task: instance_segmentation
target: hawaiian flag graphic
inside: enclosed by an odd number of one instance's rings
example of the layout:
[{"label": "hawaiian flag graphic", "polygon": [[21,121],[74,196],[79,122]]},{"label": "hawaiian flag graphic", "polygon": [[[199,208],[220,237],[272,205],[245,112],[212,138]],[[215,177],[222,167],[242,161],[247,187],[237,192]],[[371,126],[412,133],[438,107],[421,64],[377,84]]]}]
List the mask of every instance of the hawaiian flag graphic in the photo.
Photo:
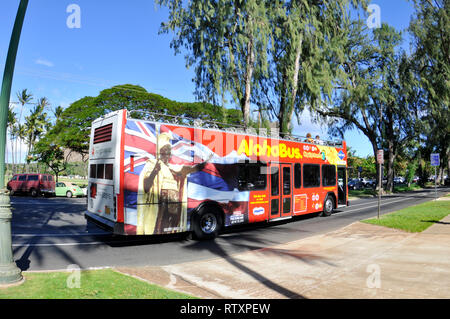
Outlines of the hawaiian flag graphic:
[{"label": "hawaiian flag graphic", "polygon": [[[247,218],[249,192],[243,192],[238,190],[237,180],[238,168],[237,164],[239,159],[234,152],[225,157],[220,157],[203,144],[185,138],[177,134],[168,126],[160,124],[159,133],[170,132],[172,149],[171,153],[170,164],[175,165],[187,165],[192,166],[207,161],[205,167],[200,171],[192,173],[187,177],[188,211],[188,222],[189,218],[189,213],[201,203],[208,200],[216,201],[222,206],[226,214],[225,225],[231,224],[230,216],[233,212],[238,212]],[[137,224],[137,215],[136,211],[139,176],[147,160],[156,158],[157,140],[157,128],[154,123],[128,119],[125,128],[124,180],[125,204],[125,223],[131,226]]]}]

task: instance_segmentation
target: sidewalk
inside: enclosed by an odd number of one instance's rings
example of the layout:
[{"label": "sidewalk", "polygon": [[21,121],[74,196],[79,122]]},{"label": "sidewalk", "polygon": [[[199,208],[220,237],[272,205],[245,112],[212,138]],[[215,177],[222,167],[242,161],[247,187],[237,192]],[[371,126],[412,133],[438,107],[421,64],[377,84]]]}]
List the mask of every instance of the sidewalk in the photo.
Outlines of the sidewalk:
[{"label": "sidewalk", "polygon": [[230,257],[158,267],[125,268],[119,266],[118,271],[137,277],[155,284],[203,298],[271,299],[286,298],[310,298],[317,299],[336,298],[340,299],[373,298],[393,299],[402,298],[450,298],[450,215],[421,233],[408,233],[398,230],[357,222],[339,230],[273,247],[237,254]]}]

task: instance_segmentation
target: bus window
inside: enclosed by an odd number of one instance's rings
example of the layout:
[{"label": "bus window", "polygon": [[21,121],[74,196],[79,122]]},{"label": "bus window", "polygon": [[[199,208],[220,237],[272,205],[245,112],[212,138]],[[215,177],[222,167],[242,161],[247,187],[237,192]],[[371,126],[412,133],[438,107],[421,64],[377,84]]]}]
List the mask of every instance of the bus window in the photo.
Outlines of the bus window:
[{"label": "bus window", "polygon": [[243,163],[239,165],[239,171],[238,180],[239,190],[264,190],[266,187],[266,175],[262,173],[262,169],[265,173],[264,165],[260,163],[252,164],[247,163]]},{"label": "bus window", "polygon": [[283,195],[290,195],[291,191],[290,176],[290,167],[283,167]]},{"label": "bus window", "polygon": [[325,186],[335,186],[336,184],[336,167],[333,165],[322,165],[322,185]]},{"label": "bus window", "polygon": [[295,188],[300,188],[301,186],[301,165],[300,163],[296,163],[294,166],[294,184]]},{"label": "bus window", "polygon": [[315,164],[304,164],[303,167],[303,186],[306,187],[320,187],[320,166]]},{"label": "bus window", "polygon": [[274,167],[271,175],[271,195],[274,196],[278,196],[279,194],[279,173],[278,167]]},{"label": "bus window", "polygon": [[95,178],[102,179],[104,178],[104,164],[97,164],[97,177]]},{"label": "bus window", "polygon": [[95,164],[91,164],[90,167],[90,178],[96,178],[96,166]]},{"label": "bus window", "polygon": [[103,178],[110,180],[114,179],[113,178],[113,164],[105,164],[105,177]]}]

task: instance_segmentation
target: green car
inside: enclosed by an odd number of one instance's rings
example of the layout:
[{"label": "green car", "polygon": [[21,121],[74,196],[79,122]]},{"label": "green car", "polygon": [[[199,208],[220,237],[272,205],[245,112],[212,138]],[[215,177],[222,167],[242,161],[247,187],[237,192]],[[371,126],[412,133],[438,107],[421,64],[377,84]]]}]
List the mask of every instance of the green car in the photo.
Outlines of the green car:
[{"label": "green car", "polygon": [[55,188],[55,192],[56,196],[64,196],[70,198],[76,196],[74,197],[80,196],[84,196],[84,193],[82,189],[78,186],[74,184],[67,182],[57,182]]}]

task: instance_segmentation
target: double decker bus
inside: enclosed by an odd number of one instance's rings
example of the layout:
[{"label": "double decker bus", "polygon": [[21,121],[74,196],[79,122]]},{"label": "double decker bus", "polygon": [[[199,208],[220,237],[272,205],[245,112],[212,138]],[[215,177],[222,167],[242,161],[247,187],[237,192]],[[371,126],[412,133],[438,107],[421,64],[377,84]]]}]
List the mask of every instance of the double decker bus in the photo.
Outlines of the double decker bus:
[{"label": "double decker bus", "polygon": [[233,127],[220,129],[209,127],[205,123],[181,124],[172,122],[133,118],[127,110],[119,110],[92,121],[89,154],[89,174],[86,218],[111,229],[115,234],[128,235],[145,235],[193,232],[196,237],[202,239],[214,238],[222,228],[239,224],[276,221],[306,214],[319,213],[323,216],[329,216],[336,207],[348,205],[347,176],[347,153],[345,141],[316,144],[311,140],[296,137],[280,138],[274,134],[257,135],[255,130],[240,130]]}]

